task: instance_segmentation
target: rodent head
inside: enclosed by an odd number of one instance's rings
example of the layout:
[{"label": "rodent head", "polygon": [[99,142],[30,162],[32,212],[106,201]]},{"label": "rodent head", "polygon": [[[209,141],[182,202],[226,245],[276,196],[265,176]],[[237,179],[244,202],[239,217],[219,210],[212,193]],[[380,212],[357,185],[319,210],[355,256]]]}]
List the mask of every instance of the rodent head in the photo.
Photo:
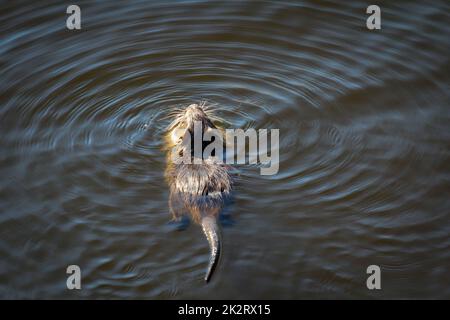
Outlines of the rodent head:
[{"label": "rodent head", "polygon": [[191,104],[183,111],[176,115],[175,119],[171,123],[169,126],[169,131],[171,135],[171,139],[173,143],[177,143],[188,132],[192,137],[194,133],[194,126],[195,122],[202,122],[202,133],[209,129],[214,129],[216,128],[213,123],[210,119],[205,111],[204,106],[196,104]]}]

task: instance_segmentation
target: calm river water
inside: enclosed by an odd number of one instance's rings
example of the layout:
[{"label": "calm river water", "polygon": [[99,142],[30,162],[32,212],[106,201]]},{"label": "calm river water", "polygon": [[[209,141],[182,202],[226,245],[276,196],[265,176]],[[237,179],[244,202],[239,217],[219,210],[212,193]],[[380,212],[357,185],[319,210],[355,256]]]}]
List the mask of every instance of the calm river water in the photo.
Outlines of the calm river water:
[{"label": "calm river water", "polygon": [[[381,8],[381,30],[366,29],[366,9],[370,1],[75,1],[81,8],[81,30],[66,29],[66,2],[6,1],[1,3],[0,22],[0,298],[61,299],[124,298],[156,299],[275,298],[450,298],[450,3],[446,1],[376,1]],[[223,258],[212,282],[206,285],[203,280],[209,248],[200,228],[194,225],[182,232],[172,230],[167,203],[168,189],[163,177],[165,165],[162,138],[172,108],[204,100],[217,104],[217,110],[227,126],[235,128],[280,128],[280,171],[274,176],[261,176],[258,166],[239,165],[234,201],[228,209],[232,222],[223,226]],[[72,264],[81,266],[82,290],[66,289],[66,267]],[[373,264],[380,266],[382,291],[366,289],[366,268]]]}]

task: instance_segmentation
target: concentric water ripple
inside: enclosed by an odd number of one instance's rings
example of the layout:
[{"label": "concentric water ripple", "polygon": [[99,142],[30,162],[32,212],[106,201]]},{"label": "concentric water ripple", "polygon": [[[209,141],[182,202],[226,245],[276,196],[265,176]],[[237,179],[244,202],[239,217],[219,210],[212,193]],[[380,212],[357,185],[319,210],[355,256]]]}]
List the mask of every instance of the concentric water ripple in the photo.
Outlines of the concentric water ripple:
[{"label": "concentric water ripple", "polygon": [[[378,2],[382,10],[382,30],[370,31],[365,28],[367,3],[330,1],[138,1],[78,1],[82,11],[82,30],[70,31],[65,28],[66,4],[57,1],[38,2],[4,2],[0,15],[0,149],[0,298],[354,298],[450,298],[448,266],[450,248],[449,155],[450,129],[449,96],[450,7],[448,2]],[[200,101],[212,103],[225,128],[280,129],[280,171],[274,176],[261,176],[258,166],[239,165],[234,202],[228,210],[231,217],[230,227],[224,227],[224,255],[216,279],[206,287],[202,281],[208,249],[199,229],[192,226],[184,232],[174,232],[168,223],[167,188],[163,178],[165,163],[162,137],[174,108]],[[375,263],[383,269],[383,292],[366,290],[366,267]],[[65,268],[72,263],[82,267],[83,291],[67,291]]]}]

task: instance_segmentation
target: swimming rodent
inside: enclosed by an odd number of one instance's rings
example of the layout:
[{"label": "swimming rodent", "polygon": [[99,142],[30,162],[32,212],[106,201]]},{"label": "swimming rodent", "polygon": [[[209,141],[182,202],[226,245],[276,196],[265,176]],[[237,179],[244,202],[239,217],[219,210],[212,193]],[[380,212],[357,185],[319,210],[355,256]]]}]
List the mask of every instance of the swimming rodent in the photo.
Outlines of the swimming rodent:
[{"label": "swimming rodent", "polygon": [[[201,123],[202,138],[206,131],[213,129],[218,129],[211,120],[214,116],[206,105],[191,104],[187,108],[179,110],[167,130],[166,143],[168,149],[167,166],[165,175],[170,189],[169,200],[169,208],[175,221],[180,221],[185,215],[189,215],[194,222],[201,225],[210,247],[210,257],[204,281],[209,282],[218,264],[221,251],[221,236],[218,224],[218,217],[231,193],[233,183],[230,171],[231,167],[218,161],[213,157],[203,158],[203,150],[201,156],[203,161],[197,164],[193,163],[194,155],[194,147],[188,148],[186,141],[190,141],[193,147],[194,135],[194,122]],[[172,158],[172,152],[189,157],[190,163],[174,162]],[[203,142],[202,149],[206,147],[208,143]],[[190,140],[185,138],[189,135]]]}]

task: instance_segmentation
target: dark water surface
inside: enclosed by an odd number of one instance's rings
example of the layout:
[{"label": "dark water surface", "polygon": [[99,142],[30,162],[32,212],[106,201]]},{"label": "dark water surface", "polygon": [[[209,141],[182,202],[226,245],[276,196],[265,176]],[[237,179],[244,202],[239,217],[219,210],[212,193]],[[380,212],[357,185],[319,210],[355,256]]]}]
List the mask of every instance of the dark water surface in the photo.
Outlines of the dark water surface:
[{"label": "dark water surface", "polygon": [[[376,1],[382,10],[382,30],[370,31],[366,28],[366,8],[371,2],[332,1],[275,1],[76,1],[82,12],[82,31],[66,30],[66,2],[1,1],[0,28],[0,298],[450,298],[450,3],[446,1]],[[203,281],[209,246],[196,225],[182,232],[172,231],[167,204],[168,191],[163,175],[165,156],[162,149],[162,136],[172,108],[203,100],[218,104],[218,113],[230,128],[280,128],[280,172],[275,176],[261,176],[257,166],[239,166],[234,204],[229,208],[234,224],[224,228],[223,260],[212,282],[206,286]],[[77,263],[82,269],[82,290],[66,290],[66,266]],[[366,289],[366,267],[374,263],[382,267],[382,291]]]}]

